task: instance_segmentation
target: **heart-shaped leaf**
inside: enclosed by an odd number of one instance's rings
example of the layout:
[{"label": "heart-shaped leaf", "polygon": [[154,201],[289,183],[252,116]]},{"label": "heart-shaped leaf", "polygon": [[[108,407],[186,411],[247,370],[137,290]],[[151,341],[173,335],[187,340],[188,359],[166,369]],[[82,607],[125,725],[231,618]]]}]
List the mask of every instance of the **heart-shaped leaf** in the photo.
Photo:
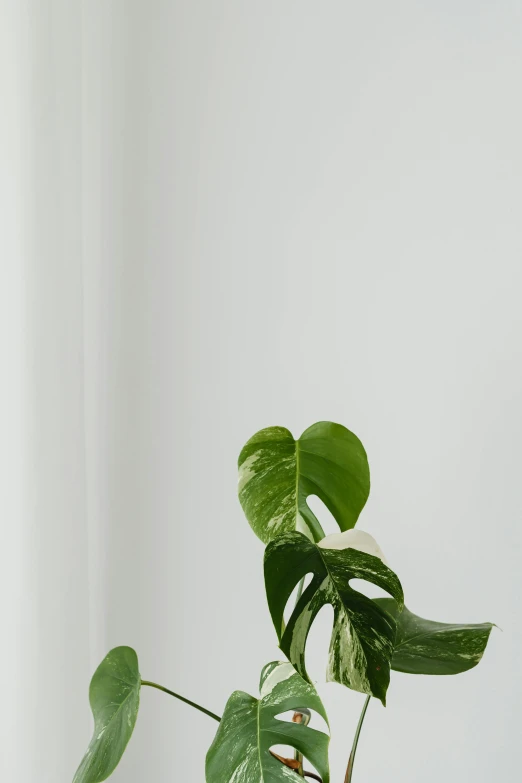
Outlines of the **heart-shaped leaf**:
[{"label": "heart-shaped leaf", "polygon": [[476,666],[483,656],[493,625],[489,623],[477,624],[449,624],[431,621],[417,616],[405,608],[400,613],[394,599],[381,598],[374,601],[397,621],[397,632],[391,666],[393,670],[413,674],[436,675],[450,675],[464,672]]},{"label": "heart-shaped leaf", "polygon": [[206,757],[206,783],[275,783],[299,779],[298,775],[283,764],[269,750],[277,744],[290,745],[301,753],[315,766],[325,783],[329,782],[328,753],[329,737],[322,732],[303,725],[282,720],[276,716],[290,710],[298,711],[304,708],[314,710],[327,720],[323,705],[313,686],[303,680],[288,663],[273,662],[264,667],[261,677],[259,700],[242,691],[235,691],[228,701],[216,735]]},{"label": "heart-shaped leaf", "polygon": [[131,648],[123,646],[112,649],[96,670],[90,684],[89,697],[95,723],[93,736],[86,753],[75,775],[73,783],[100,783],[108,778],[117,766],[132,734],[138,714],[141,680],[136,652]]},{"label": "heart-shaped leaf", "polygon": [[353,528],[368,497],[370,488],[369,468],[365,451],[357,436],[341,425],[329,422],[319,422],[308,428],[297,441],[288,430],[282,427],[270,427],[257,432],[244,446],[238,459],[239,473],[238,493],[240,501],[250,525],[265,544],[279,534],[298,530],[318,542],[324,535],[321,525],[305,501],[311,495],[317,495],[329,509],[342,531]]},{"label": "heart-shaped leaf", "polygon": [[[305,649],[307,637],[314,618],[324,605],[331,604],[334,610],[334,622],[330,646],[327,679],[343,684],[353,689],[379,698],[384,704],[390,677],[390,664],[396,632],[396,620],[373,601],[350,587],[349,581],[356,578],[366,580],[386,590],[402,605],[403,593],[398,577],[378,558],[352,548],[340,550],[322,548],[311,542],[302,534],[295,532],[279,536],[267,546],[265,554],[265,583],[269,608],[280,642],[280,647],[293,665],[304,678],[309,679],[305,667]],[[310,572],[314,576],[297,603],[285,629],[283,617],[286,604],[296,584]]]}]

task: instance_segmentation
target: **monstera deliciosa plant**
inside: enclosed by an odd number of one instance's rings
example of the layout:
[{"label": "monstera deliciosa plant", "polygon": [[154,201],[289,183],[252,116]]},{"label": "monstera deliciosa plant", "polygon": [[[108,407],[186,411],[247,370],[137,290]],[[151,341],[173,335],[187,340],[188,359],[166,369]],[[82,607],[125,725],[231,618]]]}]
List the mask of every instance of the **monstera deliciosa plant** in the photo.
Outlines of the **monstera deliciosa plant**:
[{"label": "monstera deliciosa plant", "polygon": [[[313,710],[329,724],[323,705],[307,673],[305,662],[308,633],[319,610],[328,603],[333,607],[333,622],[326,678],[367,695],[348,761],[345,783],[351,781],[358,738],[369,701],[373,696],[385,705],[391,670],[420,675],[445,675],[462,673],[477,665],[483,655],[492,627],[491,623],[460,625],[428,621],[406,609],[400,579],[388,566],[376,541],[367,533],[353,529],[370,493],[370,476],[366,453],[359,439],[345,427],[328,421],[313,424],[296,440],[286,428],[272,427],[261,430],[246,443],[239,456],[239,499],[249,524],[265,545],[264,574],[268,606],[285,661],[267,663],[261,674],[259,698],[237,690],[230,696],[221,717],[168,689],[141,677],[136,652],[128,647],[116,647],[105,657],[92,678],[89,697],[95,724],[92,739],[72,783],[100,783],[109,777],[121,759],[136,723],[142,686],[157,687],[220,723],[206,758],[206,783],[275,783],[307,778],[329,783],[328,734],[309,726]],[[335,518],[341,532],[326,536],[306,500],[311,496],[318,496]],[[350,586],[353,579],[363,579],[383,589],[390,597],[371,599]],[[287,623],[283,615],[293,592],[297,597]],[[291,746],[290,758],[275,752],[276,746]],[[285,719],[285,713],[294,714],[291,720]]]}]

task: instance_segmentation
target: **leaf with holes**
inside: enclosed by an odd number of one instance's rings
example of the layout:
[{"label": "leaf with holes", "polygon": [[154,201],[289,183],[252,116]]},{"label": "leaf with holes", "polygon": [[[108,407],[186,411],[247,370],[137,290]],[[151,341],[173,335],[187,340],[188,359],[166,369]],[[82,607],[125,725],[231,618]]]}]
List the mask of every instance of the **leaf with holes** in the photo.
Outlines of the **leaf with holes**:
[{"label": "leaf with holes", "polygon": [[[379,558],[351,548],[342,550],[326,549],[311,542],[302,534],[295,532],[282,535],[268,544],[265,553],[265,584],[269,608],[280,642],[280,647],[303,678],[309,679],[305,667],[305,650],[308,633],[317,614],[324,605],[331,604],[334,611],[333,631],[330,644],[327,679],[343,684],[350,688],[379,698],[384,704],[390,677],[390,664],[396,632],[396,620],[373,601],[350,587],[349,580],[363,579],[384,589],[402,605],[403,595],[399,579]],[[283,615],[288,599],[299,581],[309,573],[314,576],[299,599],[285,629]]]},{"label": "leaf with holes", "polygon": [[413,674],[436,675],[450,675],[464,672],[478,665],[484,653],[493,625],[489,623],[477,624],[448,624],[426,620],[412,613],[406,607],[400,613],[396,602],[391,598],[374,599],[376,603],[397,621],[397,632],[391,666],[393,670]]},{"label": "leaf with holes", "polygon": [[316,495],[325,503],[342,531],[353,528],[368,498],[370,487],[369,467],[365,451],[357,436],[341,425],[329,422],[319,422],[308,428],[297,441],[288,430],[282,427],[270,427],[257,432],[244,446],[238,459],[239,475],[238,491],[240,501],[250,525],[265,544],[279,534],[298,530],[318,542],[324,535],[321,525],[305,501],[309,496]]},{"label": "leaf with holes", "polygon": [[93,736],[86,753],[75,775],[73,783],[100,783],[108,778],[116,768],[123,754],[134,729],[138,713],[141,681],[136,652],[129,647],[117,647],[109,652],[97,669],[91,680],[89,697],[95,723]]},{"label": "leaf with holes", "polygon": [[313,686],[303,680],[288,663],[273,662],[263,668],[260,684],[260,700],[242,691],[235,691],[229,699],[214,740],[206,756],[206,783],[275,783],[298,779],[297,773],[286,766],[270,752],[272,747],[279,744],[290,745],[303,754],[318,771],[325,783],[329,783],[328,752],[329,737],[325,733],[301,724],[281,720],[277,716],[290,710],[310,709],[316,711],[327,721],[326,713],[319,697]]}]

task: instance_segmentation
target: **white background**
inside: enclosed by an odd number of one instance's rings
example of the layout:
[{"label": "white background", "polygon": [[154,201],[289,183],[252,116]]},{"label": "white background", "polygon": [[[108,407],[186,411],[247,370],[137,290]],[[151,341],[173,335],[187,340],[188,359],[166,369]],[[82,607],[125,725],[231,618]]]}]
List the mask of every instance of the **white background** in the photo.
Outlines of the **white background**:
[{"label": "white background", "polygon": [[[498,623],[482,664],[460,677],[421,678],[394,673],[386,709],[372,702],[359,747],[354,782],[516,781],[520,740],[521,369],[522,11],[519,0],[473,0],[335,2],[139,0],[1,0],[2,268],[2,517],[2,781],[70,782],[91,734],[87,692],[91,672],[110,647],[128,643],[138,650],[143,678],[157,680],[220,713],[234,688],[255,693],[261,666],[279,656],[262,586],[262,545],[250,531],[236,498],[236,458],[245,440],[262,426],[287,425],[296,436],[317,419],[340,421],[359,435],[369,454],[373,490],[358,525],[375,536],[403,582],[408,608],[433,620]],[[136,732],[113,781],[204,781],[204,755],[216,730],[213,721],[156,691],[144,692]],[[325,613],[311,637],[310,668],[332,719],[332,783],[341,783],[362,697],[337,685],[323,685],[329,618]]]}]

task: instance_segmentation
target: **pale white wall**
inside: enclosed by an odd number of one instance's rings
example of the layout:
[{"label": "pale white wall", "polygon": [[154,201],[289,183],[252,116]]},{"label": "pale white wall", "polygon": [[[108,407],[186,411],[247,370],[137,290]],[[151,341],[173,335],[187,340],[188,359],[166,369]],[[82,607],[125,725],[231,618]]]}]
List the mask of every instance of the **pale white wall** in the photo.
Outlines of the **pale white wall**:
[{"label": "pale white wall", "polygon": [[[369,454],[374,489],[359,524],[377,537],[403,582],[409,607],[430,618],[451,621],[495,621],[499,624],[481,667],[458,678],[393,677],[387,710],[372,704],[357,760],[357,780],[488,781],[494,776],[513,781],[517,769],[520,696],[520,569],[521,316],[520,297],[522,162],[522,12],[519,2],[239,2],[175,2],[129,3],[125,14],[124,111],[113,142],[126,186],[121,198],[124,261],[117,287],[118,318],[108,324],[115,362],[106,376],[117,398],[117,416],[111,420],[111,530],[108,644],[131,642],[140,650],[143,672],[220,711],[232,689],[256,690],[260,666],[277,656],[275,637],[265,606],[261,571],[262,547],[245,523],[235,495],[235,459],[244,442],[258,427],[286,424],[296,435],[318,418],[343,422],[361,437]],[[140,729],[115,780],[203,780],[203,757],[215,729],[211,722],[155,693],[144,693]],[[341,781],[361,698],[335,685],[319,686],[332,718],[332,781]],[[324,652],[315,634],[311,669],[321,682]]]},{"label": "pale white wall", "polygon": [[[33,508],[34,526],[51,559],[33,578],[48,610],[34,635],[26,612],[30,688],[11,694],[23,728],[27,708],[34,745],[24,781],[32,782],[42,746],[41,781],[68,780],[88,743],[87,672],[115,644],[132,644],[140,654],[142,673],[221,713],[228,695],[238,687],[255,693],[261,666],[279,655],[264,599],[261,544],[250,531],[236,498],[236,458],[245,440],[263,425],[283,424],[297,434],[319,418],[342,422],[360,436],[368,450],[374,487],[359,526],[375,535],[404,585],[409,608],[434,620],[498,622],[484,661],[473,672],[454,678],[393,677],[387,710],[372,703],[362,738],[354,781],[515,781],[520,720],[520,548],[521,339],[522,11],[519,1],[324,1],[94,0],[76,5],[66,31],[78,45],[81,97],[69,86],[66,97],[81,120],[81,174],[68,167],[60,135],[61,115],[47,114],[35,153],[45,162],[49,144],[62,162],[63,193],[82,191],[81,204],[49,200],[49,210],[81,210],[81,225],[65,248],[46,244],[43,259],[54,271],[48,288],[65,291],[61,308],[31,310],[33,334],[42,336],[32,390],[39,440],[31,445],[46,507]],[[137,730],[114,781],[204,781],[204,756],[216,729],[212,721],[156,692],[144,692]],[[310,666],[332,719],[332,783],[341,782],[362,697],[338,686],[322,684],[328,620],[325,614],[313,635]],[[37,21],[47,37],[71,3],[55,0]],[[82,245],[83,275],[63,288],[78,236]],[[48,45],[47,68],[67,72],[61,49]],[[76,318],[80,355],[67,342]],[[83,404],[86,452],[77,446]],[[32,59],[34,85],[42,72],[38,52]],[[55,448],[62,442],[61,460],[44,461]],[[59,704],[52,704],[52,684],[62,688]]]}]

